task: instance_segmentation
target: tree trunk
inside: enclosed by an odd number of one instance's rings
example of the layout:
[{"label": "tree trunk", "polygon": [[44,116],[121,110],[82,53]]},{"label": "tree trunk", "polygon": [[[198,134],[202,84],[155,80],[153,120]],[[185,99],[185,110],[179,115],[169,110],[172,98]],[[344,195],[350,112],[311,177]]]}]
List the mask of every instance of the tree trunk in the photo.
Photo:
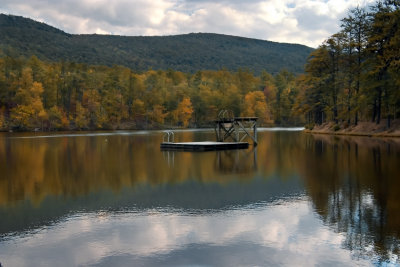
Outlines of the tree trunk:
[{"label": "tree trunk", "polygon": [[377,114],[377,119],[376,124],[380,124],[381,117],[382,101],[382,91],[380,87],[378,90],[378,97]]},{"label": "tree trunk", "polygon": [[358,111],[356,111],[355,114],[355,120],[354,124],[357,125],[358,125]]},{"label": "tree trunk", "polygon": [[375,122],[375,120],[377,113],[377,106],[376,102],[377,104],[377,100],[375,97],[373,105],[373,109],[372,122]]},{"label": "tree trunk", "polygon": [[347,121],[350,126],[351,118],[350,114],[351,114],[350,100],[349,99],[348,108],[347,106],[348,116],[348,120]]}]

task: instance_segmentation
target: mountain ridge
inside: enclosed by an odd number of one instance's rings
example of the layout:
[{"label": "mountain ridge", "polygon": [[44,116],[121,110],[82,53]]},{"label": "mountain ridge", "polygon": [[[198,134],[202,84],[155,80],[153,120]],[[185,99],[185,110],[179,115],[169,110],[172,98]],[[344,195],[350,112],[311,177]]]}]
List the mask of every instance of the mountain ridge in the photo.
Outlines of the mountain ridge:
[{"label": "mountain ridge", "polygon": [[13,53],[19,56],[28,57],[34,55],[43,60],[54,61],[62,60],[99,65],[122,65],[137,71],[144,71],[149,69],[160,70],[172,69],[185,72],[195,72],[199,70],[217,70],[223,68],[233,71],[243,68],[248,69],[255,73],[259,73],[264,70],[273,74],[278,73],[281,69],[286,69],[294,73],[302,73],[308,56],[314,48],[298,44],[281,43],[244,37],[213,33],[194,33],[160,36],[134,36],[91,34],[70,34],[48,24],[19,16],[0,14],[0,49],[4,53]]}]

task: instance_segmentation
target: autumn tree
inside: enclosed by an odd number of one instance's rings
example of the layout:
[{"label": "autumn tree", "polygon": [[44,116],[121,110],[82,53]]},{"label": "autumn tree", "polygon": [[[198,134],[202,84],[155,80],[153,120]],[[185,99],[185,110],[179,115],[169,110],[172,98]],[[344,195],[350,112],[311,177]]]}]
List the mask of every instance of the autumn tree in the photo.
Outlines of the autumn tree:
[{"label": "autumn tree", "polygon": [[252,91],[254,92],[250,92],[245,95],[244,106],[243,111],[241,115],[247,117],[258,117],[261,124],[262,123],[270,123],[271,121],[271,116],[270,112],[267,108],[267,106],[263,92],[259,91]]},{"label": "autumn tree", "polygon": [[184,127],[187,127],[191,118],[193,111],[192,103],[191,102],[190,98],[186,97],[178,104],[178,106],[175,112],[179,123],[180,124]]},{"label": "autumn tree", "polygon": [[150,122],[155,124],[159,126],[164,124],[165,117],[167,116],[167,113],[165,113],[165,108],[161,105],[154,105],[152,109],[153,110],[148,111],[147,114],[150,120]]},{"label": "autumn tree", "polygon": [[48,111],[49,128],[50,130],[59,129],[68,129],[69,127],[69,120],[59,107],[55,106],[52,106]]},{"label": "autumn tree", "polygon": [[38,127],[43,128],[43,123],[47,118],[47,112],[44,110],[43,105],[41,98],[41,94],[43,93],[43,88],[41,83],[32,81],[32,73],[30,68],[26,68],[23,72],[22,76],[20,80],[20,86],[15,96],[15,102],[18,104],[11,111],[11,117],[13,126],[18,127],[23,129],[32,128]]}]

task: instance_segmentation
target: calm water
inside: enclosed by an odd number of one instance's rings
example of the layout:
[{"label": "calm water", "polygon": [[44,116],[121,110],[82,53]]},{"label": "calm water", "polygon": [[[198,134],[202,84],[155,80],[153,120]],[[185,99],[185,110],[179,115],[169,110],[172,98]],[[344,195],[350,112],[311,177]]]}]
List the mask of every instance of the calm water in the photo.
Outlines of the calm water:
[{"label": "calm water", "polygon": [[[210,152],[166,152],[159,149],[162,133],[157,131],[100,133],[56,134],[48,136],[29,134],[0,134],[0,261],[3,266],[246,266],[285,265],[289,266],[338,265],[345,266],[400,265],[400,140],[351,137],[314,136],[296,131],[268,131],[264,129],[259,132],[259,146],[245,150]],[[177,141],[197,141],[214,139],[211,131],[176,131]]]}]

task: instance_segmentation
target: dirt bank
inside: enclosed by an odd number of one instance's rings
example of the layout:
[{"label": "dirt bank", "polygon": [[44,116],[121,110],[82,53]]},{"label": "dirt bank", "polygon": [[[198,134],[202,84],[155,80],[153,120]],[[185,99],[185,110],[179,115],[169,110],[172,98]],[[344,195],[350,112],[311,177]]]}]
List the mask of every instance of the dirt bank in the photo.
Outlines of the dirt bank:
[{"label": "dirt bank", "polygon": [[325,123],[320,125],[315,125],[312,130],[305,129],[305,132],[320,134],[349,135],[360,136],[389,137],[400,137],[400,119],[392,120],[392,124],[390,128],[387,128],[386,124],[386,120],[378,124],[371,122],[359,122],[358,125],[348,125],[345,123],[337,124],[330,122]]}]

